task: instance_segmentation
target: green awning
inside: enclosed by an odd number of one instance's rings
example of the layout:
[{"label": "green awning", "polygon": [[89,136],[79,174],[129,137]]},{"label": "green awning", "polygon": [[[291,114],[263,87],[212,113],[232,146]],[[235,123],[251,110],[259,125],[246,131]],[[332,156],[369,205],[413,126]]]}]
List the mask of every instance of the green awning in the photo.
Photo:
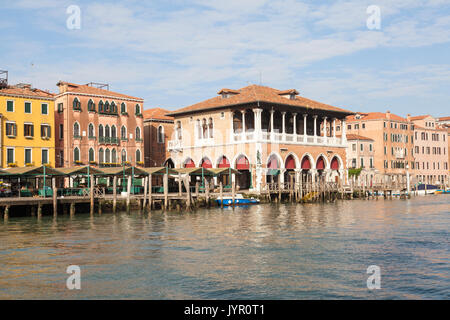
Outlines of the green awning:
[{"label": "green awning", "polygon": [[276,176],[280,174],[280,170],[278,169],[270,169],[267,171],[267,175]]}]

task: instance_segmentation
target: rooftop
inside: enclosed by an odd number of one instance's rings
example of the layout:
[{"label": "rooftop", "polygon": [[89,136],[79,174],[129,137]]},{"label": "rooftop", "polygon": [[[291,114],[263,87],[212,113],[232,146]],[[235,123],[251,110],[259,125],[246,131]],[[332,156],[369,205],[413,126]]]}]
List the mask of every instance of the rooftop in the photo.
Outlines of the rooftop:
[{"label": "rooftop", "polygon": [[172,117],[170,117],[165,114],[167,114],[171,111],[160,108],[154,108],[152,109],[148,109],[143,111],[143,113],[144,119],[161,120],[167,120],[172,121],[175,119]]},{"label": "rooftop", "polygon": [[89,85],[83,85],[77,84],[61,81],[56,84],[60,90],[59,94],[63,94],[68,92],[73,93],[77,93],[90,95],[94,95],[108,97],[113,97],[117,98],[135,100],[141,102],[145,101],[143,99],[119,93]]},{"label": "rooftop", "polygon": [[374,141],[373,139],[359,135],[355,134],[347,134],[346,136],[348,141],[353,140],[361,140]]},{"label": "rooftop", "polygon": [[[332,111],[348,115],[353,113],[353,112],[312,100],[299,96],[297,91],[293,89],[281,91],[273,88],[257,85],[251,85],[237,90],[223,89],[218,92],[220,94],[225,94],[226,97],[218,96],[184,108],[175,111],[169,114],[173,116],[182,114],[198,112],[208,110],[228,107],[258,102],[290,106],[315,110],[319,110]],[[292,94],[292,98],[287,98],[283,96],[288,94]]]},{"label": "rooftop", "polygon": [[20,85],[11,86],[11,85],[4,88],[0,88],[0,95],[22,96],[27,97],[35,98],[54,99],[55,95],[52,93],[40,89],[34,88],[31,87],[31,85],[27,85],[19,84]]},{"label": "rooftop", "polygon": [[[372,112],[370,113],[359,113],[352,115],[348,116],[346,120],[349,122],[351,122],[363,120],[392,120],[397,121],[408,122],[408,120],[407,119],[391,113],[389,112],[384,113],[380,112]],[[360,118],[356,117],[360,116]]]}]

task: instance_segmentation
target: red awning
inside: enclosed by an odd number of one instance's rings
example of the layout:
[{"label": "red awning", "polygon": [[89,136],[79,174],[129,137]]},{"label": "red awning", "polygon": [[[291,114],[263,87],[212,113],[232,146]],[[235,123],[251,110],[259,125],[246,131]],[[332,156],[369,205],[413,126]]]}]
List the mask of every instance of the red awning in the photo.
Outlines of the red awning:
[{"label": "red awning", "polygon": [[294,169],[296,168],[295,159],[294,160],[293,156],[289,156],[286,161],[286,166],[285,164],[286,169],[291,170],[289,169]]},{"label": "red awning", "polygon": [[219,168],[229,168],[230,166],[230,164],[228,160],[225,156],[223,156],[218,165]]},{"label": "red awning", "polygon": [[248,160],[244,155],[237,160],[236,167],[237,170],[249,170],[249,162]]},{"label": "red awning", "polygon": [[339,170],[339,162],[337,158],[335,157],[334,157],[331,162],[331,169],[334,170]]},{"label": "red awning", "polygon": [[304,158],[303,159],[301,164],[301,168],[305,170],[307,170],[311,169],[311,164],[308,158],[306,157]]},{"label": "red awning", "polygon": [[325,163],[323,157],[320,157],[317,162],[316,168],[317,170],[321,170],[325,169]]},{"label": "red awning", "polygon": [[203,159],[201,165],[201,167],[206,168],[212,168],[212,164],[209,159]]},{"label": "red awning", "polygon": [[188,159],[190,160],[186,162],[184,166],[186,168],[195,168],[195,163],[191,160],[193,159]]}]

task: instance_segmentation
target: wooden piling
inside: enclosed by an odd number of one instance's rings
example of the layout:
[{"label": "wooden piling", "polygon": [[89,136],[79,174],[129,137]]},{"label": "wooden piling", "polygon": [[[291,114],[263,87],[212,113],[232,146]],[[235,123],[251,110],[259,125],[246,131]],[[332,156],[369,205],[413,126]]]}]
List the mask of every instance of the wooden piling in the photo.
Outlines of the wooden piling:
[{"label": "wooden piling", "polygon": [[165,210],[168,210],[169,206],[168,193],[169,193],[168,186],[168,174],[166,173],[165,172],[163,180],[164,192],[164,206]]},{"label": "wooden piling", "polygon": [[152,200],[152,175],[150,174],[148,178],[149,180],[148,179],[149,193],[149,200],[148,207],[150,211],[152,208],[153,203]]},{"label": "wooden piling", "polygon": [[180,198],[182,195],[182,184],[181,173],[179,173],[178,176],[179,193]]},{"label": "wooden piling", "polygon": [[232,183],[232,206],[234,209],[235,205],[235,196],[236,184],[234,180]]},{"label": "wooden piling", "polygon": [[5,208],[4,215],[4,220],[8,220],[9,217],[9,213],[10,207],[8,204]]},{"label": "wooden piling", "polygon": [[187,202],[186,202],[188,210],[192,209],[191,208],[191,196],[190,191],[189,176],[186,176],[185,181],[184,179],[185,186],[187,193]]},{"label": "wooden piling", "polygon": [[114,215],[116,213],[117,203],[117,176],[114,176],[113,181],[113,211]]},{"label": "wooden piling", "polygon": [[127,212],[131,211],[130,210],[130,203],[131,189],[132,187],[131,182],[132,178],[130,174],[128,177],[127,190],[126,207]]},{"label": "wooden piling", "polygon": [[147,175],[144,179],[144,193],[143,203],[142,205],[144,211],[146,208],[147,197],[148,187],[148,177]]},{"label": "wooden piling", "polygon": [[210,203],[209,190],[209,182],[206,178],[205,180],[205,193],[206,205],[208,208]]},{"label": "wooden piling", "polygon": [[56,217],[57,217],[57,193],[56,182],[55,177],[52,177],[52,182],[53,204],[53,216]]},{"label": "wooden piling", "polygon": [[224,182],[220,181],[220,196],[221,208],[223,208],[223,183]]},{"label": "wooden piling", "polygon": [[70,217],[73,217],[75,214],[75,202],[71,202],[70,205]]},{"label": "wooden piling", "polygon": [[93,215],[94,213],[94,175],[91,174],[90,177],[90,214]]},{"label": "wooden piling", "polygon": [[42,205],[39,203],[38,202],[37,215],[38,219],[42,217]]}]

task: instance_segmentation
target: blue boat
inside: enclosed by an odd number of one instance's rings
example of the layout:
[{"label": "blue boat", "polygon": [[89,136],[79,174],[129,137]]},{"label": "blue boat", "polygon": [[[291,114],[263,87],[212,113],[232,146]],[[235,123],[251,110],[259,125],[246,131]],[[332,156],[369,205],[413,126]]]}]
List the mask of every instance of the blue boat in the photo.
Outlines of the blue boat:
[{"label": "blue boat", "polygon": [[[237,194],[235,195],[234,204],[237,205],[244,205],[259,204],[260,200],[259,199],[251,198],[244,198],[242,194]],[[228,206],[233,205],[233,202],[232,197],[228,196],[227,197],[223,197],[223,203],[224,206]],[[220,206],[222,203],[221,199],[216,199],[217,204]]]}]

